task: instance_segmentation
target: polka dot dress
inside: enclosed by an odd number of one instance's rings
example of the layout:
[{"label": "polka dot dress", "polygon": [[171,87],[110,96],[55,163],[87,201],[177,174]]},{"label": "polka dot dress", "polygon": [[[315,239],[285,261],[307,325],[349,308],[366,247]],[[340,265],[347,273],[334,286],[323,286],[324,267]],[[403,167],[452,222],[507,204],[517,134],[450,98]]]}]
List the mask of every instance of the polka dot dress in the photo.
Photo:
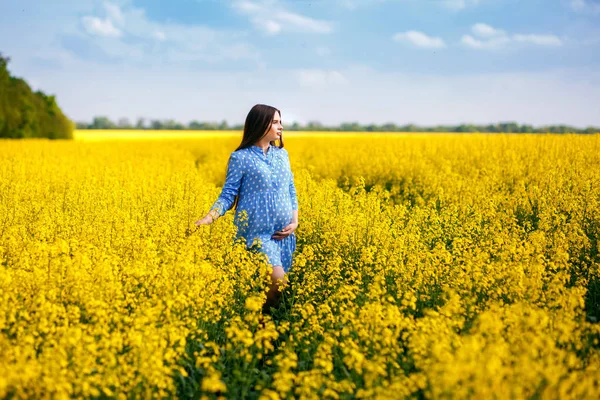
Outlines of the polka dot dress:
[{"label": "polka dot dress", "polygon": [[291,223],[294,210],[298,210],[298,205],[293,173],[291,171],[289,157],[286,149],[270,145],[266,154],[262,148],[255,145],[250,147],[233,152],[230,157],[225,182],[220,195],[211,208],[218,211],[219,215],[223,215],[233,204],[236,194],[239,198],[234,223],[238,229],[235,239],[242,237],[246,240],[247,248],[265,253],[271,266],[282,266],[286,273],[292,266],[292,255],[296,248],[296,237],[294,233],[283,239],[272,239],[273,234]]}]

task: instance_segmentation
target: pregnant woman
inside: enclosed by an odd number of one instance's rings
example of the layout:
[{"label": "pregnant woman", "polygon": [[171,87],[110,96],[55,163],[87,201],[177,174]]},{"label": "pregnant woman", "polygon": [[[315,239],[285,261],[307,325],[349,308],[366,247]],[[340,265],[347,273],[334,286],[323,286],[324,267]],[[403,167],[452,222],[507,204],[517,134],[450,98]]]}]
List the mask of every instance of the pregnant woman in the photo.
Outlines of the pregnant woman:
[{"label": "pregnant woman", "polygon": [[[298,205],[293,174],[291,170],[288,152],[283,146],[281,114],[279,110],[267,105],[257,104],[249,112],[245,122],[242,142],[230,156],[224,185],[221,193],[206,216],[196,222],[197,226],[210,224],[231,208],[235,209],[234,223],[237,227],[236,240],[242,237],[246,240],[247,248],[264,253],[273,269],[267,301],[262,310],[268,311],[271,306],[278,306],[281,296],[278,281],[286,282],[286,274],[292,266],[292,257],[296,247],[296,237],[294,233],[298,226]],[[255,239],[260,239],[260,243],[254,245]],[[278,140],[279,146],[274,145]]]}]

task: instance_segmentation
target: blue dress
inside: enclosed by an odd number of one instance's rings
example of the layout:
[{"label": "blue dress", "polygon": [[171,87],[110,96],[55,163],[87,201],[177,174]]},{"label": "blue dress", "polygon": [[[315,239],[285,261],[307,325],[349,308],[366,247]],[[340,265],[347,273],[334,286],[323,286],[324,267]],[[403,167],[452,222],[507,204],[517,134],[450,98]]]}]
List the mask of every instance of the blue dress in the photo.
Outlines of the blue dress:
[{"label": "blue dress", "polygon": [[236,195],[240,195],[234,219],[237,230],[234,240],[245,238],[247,248],[262,252],[267,256],[269,264],[273,266],[282,266],[287,273],[292,265],[292,255],[296,248],[296,237],[294,233],[281,240],[271,238],[275,233],[291,223],[294,210],[298,210],[296,191],[287,150],[273,145],[269,146],[266,155],[260,146],[253,146],[235,151],[230,155],[225,182],[220,195],[211,208],[218,211],[221,216],[233,205]]}]

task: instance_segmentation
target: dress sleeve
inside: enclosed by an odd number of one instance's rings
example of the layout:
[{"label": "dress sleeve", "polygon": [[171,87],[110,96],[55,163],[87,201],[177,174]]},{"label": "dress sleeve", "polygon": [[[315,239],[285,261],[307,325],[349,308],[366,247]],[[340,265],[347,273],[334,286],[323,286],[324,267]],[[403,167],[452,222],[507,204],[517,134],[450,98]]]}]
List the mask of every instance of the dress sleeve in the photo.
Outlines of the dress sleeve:
[{"label": "dress sleeve", "polygon": [[235,198],[239,193],[244,172],[241,155],[234,151],[230,156],[225,181],[220,195],[211,208],[210,211],[216,209],[220,216],[224,215],[233,205]]},{"label": "dress sleeve", "polygon": [[294,175],[292,171],[291,170],[291,165],[288,152],[286,151],[285,153],[287,157],[288,161],[288,166],[290,173],[289,191],[292,204],[292,208],[293,212],[298,210],[298,206],[297,195],[295,186],[294,181]]}]

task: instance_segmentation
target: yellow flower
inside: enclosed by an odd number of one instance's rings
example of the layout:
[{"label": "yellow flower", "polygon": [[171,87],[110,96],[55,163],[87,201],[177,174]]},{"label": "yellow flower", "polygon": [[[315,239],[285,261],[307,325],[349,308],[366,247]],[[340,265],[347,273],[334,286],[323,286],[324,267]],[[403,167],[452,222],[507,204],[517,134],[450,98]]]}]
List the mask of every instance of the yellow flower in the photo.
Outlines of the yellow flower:
[{"label": "yellow flower", "polygon": [[222,392],[226,392],[227,388],[225,384],[220,380],[221,376],[220,372],[215,370],[211,370],[209,374],[202,379],[201,388],[202,390],[214,393]]}]

